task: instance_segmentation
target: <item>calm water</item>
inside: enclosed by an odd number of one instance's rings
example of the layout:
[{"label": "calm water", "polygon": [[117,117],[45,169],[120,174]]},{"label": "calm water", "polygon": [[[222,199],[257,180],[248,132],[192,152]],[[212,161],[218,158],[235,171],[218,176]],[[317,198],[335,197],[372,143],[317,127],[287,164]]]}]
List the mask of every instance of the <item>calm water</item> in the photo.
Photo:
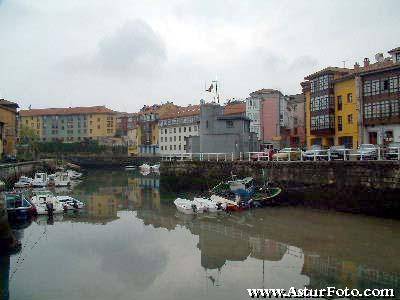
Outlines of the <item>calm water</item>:
[{"label": "calm water", "polygon": [[268,208],[230,215],[217,215],[189,216],[178,213],[172,203],[175,195],[160,192],[160,182],[158,177],[152,176],[142,177],[138,175],[107,171],[103,172],[93,172],[71,193],[87,203],[86,213],[65,215],[49,224],[45,218],[21,226],[15,232],[24,245],[22,251],[14,255],[0,258],[0,288],[4,291],[9,290],[9,299],[113,299],[249,299],[245,288],[277,288],[302,287],[323,288],[328,286],[359,288],[386,287],[400,289],[400,222],[396,221],[329,212],[322,212],[297,208]]}]

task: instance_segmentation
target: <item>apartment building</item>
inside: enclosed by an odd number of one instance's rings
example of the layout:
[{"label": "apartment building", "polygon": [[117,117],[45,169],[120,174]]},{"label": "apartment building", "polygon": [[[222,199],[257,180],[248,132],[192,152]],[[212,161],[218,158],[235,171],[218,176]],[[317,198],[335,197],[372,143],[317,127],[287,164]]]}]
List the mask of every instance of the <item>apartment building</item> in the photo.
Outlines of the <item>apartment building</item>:
[{"label": "apartment building", "polygon": [[186,138],[199,135],[200,111],[200,105],[190,105],[186,107],[180,107],[161,117],[159,121],[159,136],[160,154],[173,154],[186,153]]},{"label": "apartment building", "polygon": [[292,147],[302,147],[306,145],[305,120],[305,98],[304,94],[298,94],[294,95],[290,95],[286,96],[286,100],[287,108],[286,107],[287,115],[287,122],[288,126],[287,131],[287,139],[286,144]]},{"label": "apartment building", "polygon": [[54,108],[21,110],[19,113],[19,127],[26,126],[35,130],[41,141],[46,142],[50,141],[73,142],[78,142],[84,140],[99,140],[103,138],[114,137],[116,129],[115,121],[117,113],[103,106],[94,106],[92,107]]},{"label": "apartment building", "polygon": [[159,141],[159,125],[158,123],[161,117],[177,109],[177,106],[171,102],[167,102],[167,103],[159,105],[145,106],[139,111],[138,116],[137,136],[138,146],[138,155],[145,156],[151,156],[158,155],[160,150]]},{"label": "apartment building", "polygon": [[[335,98],[340,100],[343,95],[335,95],[334,82],[338,79],[350,74],[351,70],[346,68],[328,67],[305,77],[306,82],[301,83],[306,100],[306,125],[307,147],[317,144],[327,147],[331,146],[335,144],[336,125],[335,124],[337,103],[335,102]],[[341,89],[339,93],[343,93]]]},{"label": "apartment building", "polygon": [[382,53],[375,54],[376,62],[371,64],[368,58],[365,58],[363,67],[356,66],[357,71],[360,78],[361,112],[362,132],[361,137],[364,143],[369,143],[382,145],[386,145],[392,142],[400,142],[400,111],[399,107],[400,103],[400,47],[388,51],[391,57],[384,58]]}]

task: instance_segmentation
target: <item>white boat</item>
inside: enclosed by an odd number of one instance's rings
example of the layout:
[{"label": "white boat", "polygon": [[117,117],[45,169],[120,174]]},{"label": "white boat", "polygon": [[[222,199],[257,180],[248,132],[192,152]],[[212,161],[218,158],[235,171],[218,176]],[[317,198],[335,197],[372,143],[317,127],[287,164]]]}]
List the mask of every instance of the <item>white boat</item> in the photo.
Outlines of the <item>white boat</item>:
[{"label": "white boat", "polygon": [[70,178],[70,179],[75,180],[81,178],[83,174],[73,170],[70,169],[66,171],[68,174]]},{"label": "white boat", "polygon": [[175,207],[176,205],[177,210],[185,214],[194,214],[203,213],[206,209],[206,208],[203,204],[199,203],[194,203],[196,202],[186,199],[178,198],[174,201]]},{"label": "white boat", "polygon": [[53,212],[54,214],[61,213],[65,210],[62,204],[51,192],[46,190],[41,190],[43,191],[38,191],[34,192],[35,195],[31,198],[31,202],[35,207],[38,215],[47,215],[48,213],[48,206],[51,205],[53,206]]},{"label": "white boat", "polygon": [[146,171],[150,171],[151,170],[151,166],[145,163],[143,164],[139,167],[141,169],[139,170]]},{"label": "white boat", "polygon": [[137,167],[133,165],[127,165],[129,166],[125,166],[125,170],[128,171],[132,171],[137,169]]},{"label": "white boat", "polygon": [[71,180],[69,174],[66,172],[57,172],[54,177],[53,182],[54,180],[54,185],[57,187],[63,187],[68,186],[71,184]]},{"label": "white boat", "polygon": [[56,196],[57,200],[62,204],[65,210],[71,210],[80,209],[84,208],[85,204],[79,200],[74,198],[70,196]]},{"label": "white boat", "polygon": [[236,205],[238,204],[234,201],[228,199],[221,196],[215,195],[211,195],[210,200],[217,204],[218,203],[220,203],[221,204],[223,209],[226,209],[226,206],[229,205]]},{"label": "white boat", "polygon": [[35,173],[35,176],[32,182],[32,186],[35,187],[44,187],[48,185],[49,181],[48,175],[45,173]]},{"label": "white boat", "polygon": [[223,204],[219,202],[215,202],[209,199],[200,197],[198,198],[194,198],[193,202],[197,205],[200,204],[204,206],[205,206],[207,212],[216,212],[223,209],[222,205]]},{"label": "white boat", "polygon": [[160,165],[161,164],[156,164],[154,165],[153,165],[150,167],[152,171],[159,171]]},{"label": "white boat", "polygon": [[14,184],[14,187],[17,188],[23,188],[30,187],[32,184],[33,179],[25,176],[21,176],[19,179],[19,181]]}]

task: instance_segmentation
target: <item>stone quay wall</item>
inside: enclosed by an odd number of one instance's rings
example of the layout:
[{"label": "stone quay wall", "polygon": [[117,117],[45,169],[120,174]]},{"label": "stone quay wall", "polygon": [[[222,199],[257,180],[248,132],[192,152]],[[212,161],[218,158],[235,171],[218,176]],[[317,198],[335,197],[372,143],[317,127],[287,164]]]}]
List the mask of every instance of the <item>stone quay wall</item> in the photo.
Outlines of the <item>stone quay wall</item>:
[{"label": "stone quay wall", "polygon": [[191,188],[199,190],[206,190],[223,180],[229,179],[233,173],[239,177],[252,176],[260,183],[266,180],[283,188],[282,199],[282,204],[289,205],[302,205],[316,208],[327,209],[396,218],[400,218],[400,162],[396,161],[328,161],[306,162],[260,162],[236,161],[232,162],[200,161],[162,161],[161,166],[161,186],[171,186],[178,190],[183,190]]}]

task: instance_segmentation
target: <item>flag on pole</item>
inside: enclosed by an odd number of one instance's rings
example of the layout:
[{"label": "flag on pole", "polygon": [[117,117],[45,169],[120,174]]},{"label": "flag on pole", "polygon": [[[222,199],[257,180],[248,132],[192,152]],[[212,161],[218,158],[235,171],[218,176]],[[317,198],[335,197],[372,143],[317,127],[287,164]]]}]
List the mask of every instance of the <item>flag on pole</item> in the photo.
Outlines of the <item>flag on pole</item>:
[{"label": "flag on pole", "polygon": [[213,84],[212,83],[208,89],[206,89],[207,92],[211,92],[213,88]]}]

